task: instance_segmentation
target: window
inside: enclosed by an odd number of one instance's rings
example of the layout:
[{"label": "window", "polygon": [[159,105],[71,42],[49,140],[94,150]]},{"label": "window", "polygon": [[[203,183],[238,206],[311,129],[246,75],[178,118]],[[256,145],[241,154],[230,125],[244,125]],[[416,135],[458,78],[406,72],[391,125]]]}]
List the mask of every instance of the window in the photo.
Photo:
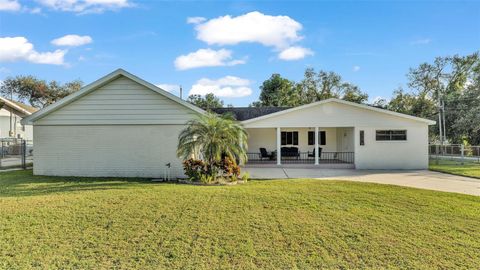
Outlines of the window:
[{"label": "window", "polygon": [[[319,131],[319,145],[326,145],[326,131]],[[314,131],[309,131],[308,134],[308,145],[315,145]]]},{"label": "window", "polygon": [[406,141],[407,139],[407,131],[405,130],[377,130],[376,133],[376,140],[379,141]]},{"label": "window", "polygon": [[364,130],[360,130],[360,145],[363,145],[361,146],[365,145],[365,135]]},{"label": "window", "polygon": [[281,145],[298,145],[298,131],[282,131],[281,134]]}]

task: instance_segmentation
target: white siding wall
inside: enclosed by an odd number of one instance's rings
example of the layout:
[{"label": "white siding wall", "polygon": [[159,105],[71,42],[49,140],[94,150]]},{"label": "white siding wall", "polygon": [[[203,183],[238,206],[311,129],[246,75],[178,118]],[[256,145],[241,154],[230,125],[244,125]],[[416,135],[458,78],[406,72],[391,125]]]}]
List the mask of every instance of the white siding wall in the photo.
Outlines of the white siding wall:
[{"label": "white siding wall", "polygon": [[[426,126],[412,126],[404,127],[407,131],[407,141],[376,141],[375,135],[375,131],[389,128],[380,126],[376,127],[360,127],[356,128],[356,132],[355,161],[357,169],[428,169],[428,127]],[[365,130],[365,146],[359,146],[359,130]]]},{"label": "white siding wall", "polygon": [[[319,145],[322,149],[323,152],[349,151],[353,152],[353,128],[325,128],[319,127],[319,131],[326,131],[326,145]],[[254,128],[250,129],[246,129],[249,135],[248,143],[248,153],[258,153],[260,147],[266,148],[268,152],[276,150],[276,130],[273,128],[260,129],[262,128]],[[287,145],[290,146],[298,147],[300,152],[312,152],[314,148],[314,145],[308,145],[308,131],[314,131],[314,128],[282,128],[281,131],[299,131],[299,145]],[[344,142],[345,146],[338,141],[340,132],[342,136],[340,139]],[[347,137],[343,138],[344,131],[347,132]]]},{"label": "white siding wall", "polygon": [[166,97],[151,90],[142,85],[122,76],[60,109],[49,114],[35,122],[35,125],[84,125],[95,124],[93,125],[130,124],[140,125],[143,124],[175,124],[184,123],[190,119],[196,112],[167,98]]},{"label": "white siding wall", "polygon": [[84,176],[97,177],[107,176],[120,177],[163,177],[166,163],[171,163],[172,167],[171,171],[172,177],[183,177],[183,172],[181,162],[176,156],[176,152],[179,132],[185,127],[181,125],[112,125],[110,126],[34,126],[35,139],[34,168],[34,175]]},{"label": "white siding wall", "polygon": [[[12,123],[15,129],[15,136],[16,138],[19,133],[23,139],[32,140],[33,138],[32,126],[30,125],[26,125],[24,131],[20,122],[22,118],[20,115],[15,114],[15,111],[13,114]],[[10,111],[4,108],[0,109],[0,138],[2,138],[9,137],[10,125]]]}]

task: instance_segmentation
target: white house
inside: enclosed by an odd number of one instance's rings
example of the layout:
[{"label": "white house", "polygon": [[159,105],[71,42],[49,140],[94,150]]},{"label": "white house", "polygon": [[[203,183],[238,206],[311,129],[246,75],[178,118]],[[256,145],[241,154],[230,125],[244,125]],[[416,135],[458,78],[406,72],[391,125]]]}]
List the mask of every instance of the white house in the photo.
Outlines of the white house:
[{"label": "white house", "polygon": [[37,111],[37,109],[22,103],[14,101],[1,97],[0,98],[0,139],[5,138],[22,138],[28,140],[33,140],[33,127],[30,125],[21,123],[21,120],[26,117]]},{"label": "white house", "polygon": [[[182,165],[176,154],[179,133],[185,126],[186,122],[205,111],[123,70],[119,69],[96,81],[60,101],[29,116],[24,122],[32,123],[35,140],[34,174],[44,175],[148,177],[161,177],[168,171],[172,177],[183,177]],[[231,110],[244,125],[249,135],[249,161],[246,166],[296,166],[290,164],[299,164],[321,169],[326,167],[368,169],[424,169],[428,167],[428,126],[436,123],[429,120],[336,99],[330,99],[294,108],[249,108],[219,109],[217,113]]]}]

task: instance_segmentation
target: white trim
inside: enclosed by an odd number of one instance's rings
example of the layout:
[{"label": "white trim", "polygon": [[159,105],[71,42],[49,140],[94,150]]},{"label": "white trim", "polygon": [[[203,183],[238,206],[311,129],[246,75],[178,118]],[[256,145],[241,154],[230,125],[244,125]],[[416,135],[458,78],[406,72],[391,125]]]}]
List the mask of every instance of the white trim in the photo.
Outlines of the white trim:
[{"label": "white trim", "polygon": [[282,128],[278,127],[276,129],[276,146],[277,152],[276,156],[277,160],[277,165],[281,165],[281,129]]},{"label": "white trim", "polygon": [[427,123],[429,125],[433,125],[437,122],[431,120],[404,114],[391,111],[370,106],[347,101],[334,98],[324,100],[304,105],[277,112],[270,114],[254,118],[242,121],[243,124],[248,124],[262,120],[300,110],[308,108],[315,106],[332,102],[336,102],[341,104],[348,105],[377,112],[383,113],[416,121]]},{"label": "white trim", "polygon": [[2,97],[0,97],[0,100],[4,102],[6,104],[14,109],[27,115],[31,115],[32,113],[19,106],[11,101]]},{"label": "white trim", "polygon": [[151,90],[156,92],[176,102],[201,114],[207,113],[202,109],[185,101],[166,91],[134,75],[122,69],[118,69],[87,85],[78,91],[49,106],[38,111],[30,115],[22,120],[22,124],[28,124],[34,122],[39,119],[42,118],[51,113],[94,91],[100,87],[116,79],[121,76],[125,76],[125,77],[134,81],[146,87]]}]

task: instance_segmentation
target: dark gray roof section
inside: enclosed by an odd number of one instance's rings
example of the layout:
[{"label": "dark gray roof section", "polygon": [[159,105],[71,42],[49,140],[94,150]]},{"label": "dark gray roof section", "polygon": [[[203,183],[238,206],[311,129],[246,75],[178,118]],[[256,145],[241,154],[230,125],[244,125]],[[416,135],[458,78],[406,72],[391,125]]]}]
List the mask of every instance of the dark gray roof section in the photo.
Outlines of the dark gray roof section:
[{"label": "dark gray roof section", "polygon": [[247,120],[258,117],[289,109],[291,107],[234,107],[230,108],[215,108],[211,110],[218,114],[232,113],[236,120],[241,121]]}]

